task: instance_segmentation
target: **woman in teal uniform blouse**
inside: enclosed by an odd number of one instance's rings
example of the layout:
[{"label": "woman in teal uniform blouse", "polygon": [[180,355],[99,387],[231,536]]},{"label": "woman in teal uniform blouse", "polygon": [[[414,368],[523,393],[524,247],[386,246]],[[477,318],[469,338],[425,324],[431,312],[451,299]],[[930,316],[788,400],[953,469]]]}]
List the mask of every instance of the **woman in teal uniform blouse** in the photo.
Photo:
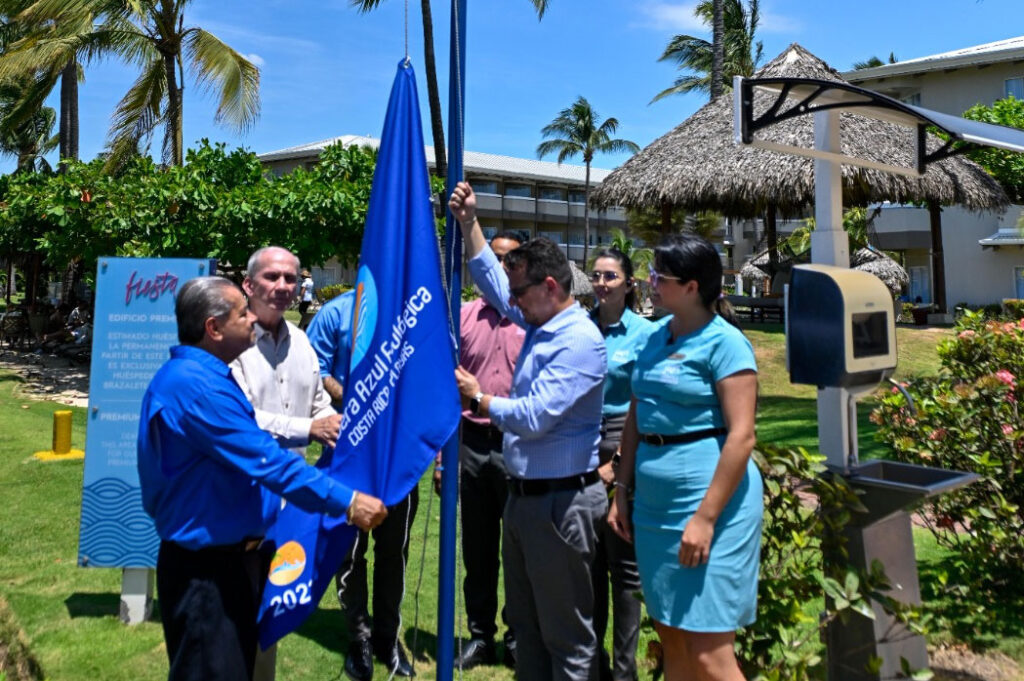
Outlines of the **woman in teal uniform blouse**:
[{"label": "woman in teal uniform blouse", "polygon": [[731,681],[744,679],[733,652],[735,630],[755,620],[762,511],[761,478],[750,457],[755,441],[754,427],[757,389],[756,366],[752,347],[740,331],[717,313],[721,290],[722,265],[718,253],[710,243],[693,235],[668,236],[656,250],[650,277],[657,304],[673,313],[668,323],[658,327],[638,356],[632,377],[633,396],[623,432],[616,487],[636,490],[632,519],[622,497],[616,495],[607,521],[619,536],[634,541],[645,600],[663,645],[666,681],[695,678]]},{"label": "woman in teal uniform blouse", "polygon": [[[599,305],[592,311],[592,319],[602,332],[606,344],[607,370],[603,393],[601,440],[599,444],[599,475],[612,492],[622,430],[632,396],[631,377],[639,350],[644,347],[655,325],[633,311],[636,301],[633,265],[624,252],[611,248],[597,252],[590,277]],[[592,574],[595,597],[594,628],[599,647],[598,681],[637,681],[636,655],[642,606],[638,596],[641,588],[633,546],[615,534],[602,517],[596,529],[597,545]],[[608,621],[609,577],[611,582],[613,621],[613,649],[610,657],[603,647]]]}]

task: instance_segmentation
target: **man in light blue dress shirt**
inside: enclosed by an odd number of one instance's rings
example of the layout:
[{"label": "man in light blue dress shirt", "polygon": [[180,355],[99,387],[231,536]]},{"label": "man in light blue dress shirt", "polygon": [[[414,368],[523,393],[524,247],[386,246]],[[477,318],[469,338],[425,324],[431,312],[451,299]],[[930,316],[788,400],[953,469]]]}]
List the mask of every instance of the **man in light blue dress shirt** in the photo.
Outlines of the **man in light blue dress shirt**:
[{"label": "man in light blue dress shirt", "polygon": [[606,364],[605,343],[598,329],[570,294],[571,270],[562,249],[546,239],[535,239],[506,255],[504,268],[487,245],[476,217],[476,199],[468,183],[459,183],[448,204],[462,228],[472,277],[490,303],[504,315],[526,329],[526,337],[516,366],[510,397],[482,394],[477,379],[460,367],[455,373],[460,392],[474,414],[487,417],[504,432],[503,453],[509,476],[509,496],[504,512],[502,549],[508,619],[517,636],[516,678],[543,681],[589,681],[595,668],[596,642],[592,624],[594,598],[589,570],[595,554],[595,525],[607,509],[607,498],[596,471]]}]

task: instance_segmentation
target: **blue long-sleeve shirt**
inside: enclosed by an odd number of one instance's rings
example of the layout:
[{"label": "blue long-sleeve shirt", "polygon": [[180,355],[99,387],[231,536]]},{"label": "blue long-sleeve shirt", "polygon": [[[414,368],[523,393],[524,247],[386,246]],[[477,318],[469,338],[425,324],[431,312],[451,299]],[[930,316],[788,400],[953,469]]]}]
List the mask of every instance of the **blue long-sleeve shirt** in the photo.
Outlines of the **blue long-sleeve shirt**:
[{"label": "blue long-sleeve shirt", "polygon": [[228,544],[264,535],[275,515],[265,505],[265,488],[308,511],[338,516],[345,514],[354,492],[307,464],[300,455],[281,447],[256,424],[254,410],[231,375],[228,365],[199,347],[181,345],[171,348],[171,358],[157,372],[143,397],[138,442],[138,466],[144,510],[154,519],[159,537],[193,549]]},{"label": "blue long-sleeve shirt", "polygon": [[517,362],[510,397],[492,397],[489,407],[491,421],[504,431],[503,453],[508,471],[514,477],[528,479],[565,477],[590,471],[597,467],[604,379],[606,374],[605,342],[599,331],[579,305],[572,305],[538,327],[526,323],[519,308],[510,304],[507,275],[491,250],[486,248],[468,263],[474,280],[490,303],[505,316],[526,329],[526,337]]},{"label": "blue long-sleeve shirt", "polygon": [[351,322],[355,293],[353,289],[337,296],[324,304],[306,329],[307,336],[318,358],[322,377],[330,376],[337,380],[342,386],[346,386],[351,352]]}]

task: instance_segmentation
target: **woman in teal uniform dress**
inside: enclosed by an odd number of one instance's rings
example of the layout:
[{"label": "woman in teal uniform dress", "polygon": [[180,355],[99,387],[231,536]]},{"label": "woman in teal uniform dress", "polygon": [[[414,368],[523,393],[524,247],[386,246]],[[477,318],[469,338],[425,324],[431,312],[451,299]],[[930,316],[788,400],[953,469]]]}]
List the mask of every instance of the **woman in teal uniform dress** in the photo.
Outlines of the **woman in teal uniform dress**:
[{"label": "woman in teal uniform dress", "polygon": [[[611,248],[597,252],[590,277],[599,303],[590,316],[601,331],[606,344],[607,372],[603,390],[602,425],[599,447],[599,475],[612,492],[622,430],[631,399],[631,376],[638,352],[645,345],[654,325],[633,311],[636,301],[633,265],[624,252]],[[597,544],[592,573],[594,592],[594,628],[599,648],[598,681],[634,681],[638,678],[635,656],[638,642],[642,606],[638,596],[641,588],[633,546],[614,533],[602,516],[596,529]],[[608,622],[609,576],[611,584],[613,623],[612,656],[608,655],[603,646]]]},{"label": "woman in teal uniform dress", "polygon": [[632,519],[622,498],[616,494],[607,521],[621,537],[634,540],[645,601],[663,645],[666,681],[696,678],[729,681],[743,680],[733,649],[736,629],[751,624],[755,618],[762,515],[762,487],[759,473],[749,457],[753,448],[757,385],[754,350],[740,331],[717,312],[721,291],[722,265],[713,245],[694,235],[669,236],[656,250],[650,280],[659,305],[673,313],[670,320],[656,330],[638,356],[632,378],[633,397],[623,433],[616,487],[636,490]]}]

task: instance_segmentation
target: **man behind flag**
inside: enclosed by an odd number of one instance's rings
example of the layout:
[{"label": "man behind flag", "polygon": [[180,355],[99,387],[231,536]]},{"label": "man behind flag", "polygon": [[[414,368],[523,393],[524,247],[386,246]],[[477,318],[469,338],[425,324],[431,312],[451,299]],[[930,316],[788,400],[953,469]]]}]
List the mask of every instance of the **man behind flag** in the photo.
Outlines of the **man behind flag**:
[{"label": "man behind flag", "polygon": [[[455,432],[461,412],[456,388],[451,379],[455,364],[448,305],[442,282],[414,73],[403,58],[390,97],[369,206],[350,326],[352,333],[347,378],[339,410],[343,417],[336,450],[327,449],[317,466],[328,469],[331,476],[377,496],[390,507],[404,499],[417,484],[439,448]],[[333,519],[311,515],[287,504],[268,536],[279,546],[275,563],[290,568],[277,573],[272,566],[260,614],[260,642],[265,647],[299,626],[317,604],[352,543],[356,530]]]}]

